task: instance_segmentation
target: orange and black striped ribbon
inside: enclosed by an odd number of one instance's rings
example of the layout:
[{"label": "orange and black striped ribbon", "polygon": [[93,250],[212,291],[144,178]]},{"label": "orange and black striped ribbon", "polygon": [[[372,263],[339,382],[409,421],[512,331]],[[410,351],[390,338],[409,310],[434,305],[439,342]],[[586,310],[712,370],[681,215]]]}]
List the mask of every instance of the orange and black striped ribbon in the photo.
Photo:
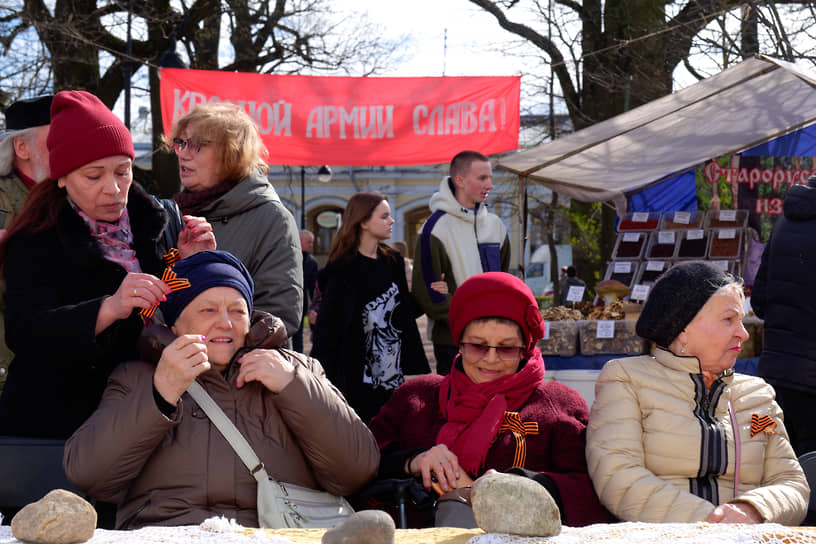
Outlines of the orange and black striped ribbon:
[{"label": "orange and black striped ribbon", "polygon": [[[173,292],[190,287],[190,283],[188,279],[178,277],[171,267],[180,259],[180,255],[177,249],[173,248],[163,257],[167,265],[162,275],[161,280],[167,284]],[[158,303],[149,308],[145,308],[140,311],[140,315],[144,321],[151,319],[158,305]]]},{"label": "orange and black striped ribbon", "polygon": [[777,423],[767,415],[760,416],[755,412],[751,417],[750,437],[753,437],[763,432],[771,434],[776,434]]},{"label": "orange and black striped ribbon", "polygon": [[164,260],[167,267],[173,267],[180,259],[180,254],[177,248],[172,248],[163,256],[163,260]]},{"label": "orange and black striped ribbon", "polygon": [[539,431],[537,422],[523,422],[518,412],[511,412],[507,411],[504,415],[504,421],[499,429],[499,433],[510,431],[514,436],[516,443],[516,449],[514,457],[513,466],[523,467],[526,459],[526,435],[536,435]]}]

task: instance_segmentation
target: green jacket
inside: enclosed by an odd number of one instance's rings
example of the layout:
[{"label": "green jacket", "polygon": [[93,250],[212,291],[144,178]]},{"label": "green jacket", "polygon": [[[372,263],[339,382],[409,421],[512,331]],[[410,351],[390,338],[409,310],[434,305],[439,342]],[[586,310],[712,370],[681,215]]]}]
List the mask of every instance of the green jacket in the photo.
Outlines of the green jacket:
[{"label": "green jacket", "polygon": [[[12,221],[21,210],[30,191],[16,173],[16,171],[12,171],[8,176],[0,176],[0,228],[7,229]],[[4,318],[5,308],[4,296],[5,290],[5,281],[0,281],[0,393],[5,384],[8,369],[14,354],[6,347]]]},{"label": "green jacket", "polygon": [[30,191],[19,177],[14,170],[8,176],[0,176],[0,222],[1,228],[6,229],[21,210],[26,199]]}]

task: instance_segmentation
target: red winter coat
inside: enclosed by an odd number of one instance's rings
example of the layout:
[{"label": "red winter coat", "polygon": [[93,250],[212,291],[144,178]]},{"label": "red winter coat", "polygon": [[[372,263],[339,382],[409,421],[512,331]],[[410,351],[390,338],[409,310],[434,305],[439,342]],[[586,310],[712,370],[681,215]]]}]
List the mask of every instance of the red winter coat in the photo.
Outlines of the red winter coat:
[{"label": "red winter coat", "polygon": [[[600,503],[587,472],[585,456],[585,432],[589,411],[585,401],[575,390],[558,382],[541,382],[519,411],[522,422],[538,422],[539,434],[527,434],[526,439],[526,460],[523,468],[550,476],[557,486],[564,506],[563,518],[567,526],[580,526],[611,521],[611,517]],[[389,452],[419,448],[428,449],[436,445],[436,436],[444,423],[439,408],[439,389],[444,376],[432,374],[418,377],[410,380],[398,388],[369,425],[384,456]],[[513,467],[517,441],[509,430],[499,433],[488,452],[485,464],[478,476],[490,469],[503,472]]]}]

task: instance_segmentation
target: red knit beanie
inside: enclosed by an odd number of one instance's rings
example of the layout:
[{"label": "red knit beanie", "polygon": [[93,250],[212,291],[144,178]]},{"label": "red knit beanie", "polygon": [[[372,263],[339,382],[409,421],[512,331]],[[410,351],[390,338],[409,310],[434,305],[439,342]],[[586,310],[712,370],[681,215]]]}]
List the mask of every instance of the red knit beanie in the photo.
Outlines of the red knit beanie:
[{"label": "red knit beanie", "polygon": [[49,151],[50,173],[51,179],[55,180],[93,161],[111,156],[124,155],[133,159],[135,155],[132,139],[130,133],[121,120],[102,103],[96,96],[84,91],[61,91],[54,96],[51,107],[51,125],[47,139],[47,146]]},{"label": "red knit beanie", "polygon": [[530,289],[522,280],[511,274],[503,272],[487,272],[472,276],[459,286],[452,297],[449,309],[449,324],[454,341],[458,345],[465,327],[473,320],[485,317],[500,317],[510,319],[520,326],[527,348],[528,356],[544,333],[544,324],[536,301]]}]

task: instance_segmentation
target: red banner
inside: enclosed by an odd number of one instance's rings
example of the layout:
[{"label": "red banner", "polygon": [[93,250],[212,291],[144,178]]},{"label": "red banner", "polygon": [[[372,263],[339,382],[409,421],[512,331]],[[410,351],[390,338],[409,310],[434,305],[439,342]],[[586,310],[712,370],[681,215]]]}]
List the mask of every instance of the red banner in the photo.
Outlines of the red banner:
[{"label": "red banner", "polygon": [[520,118],[520,76],[391,78],[276,75],[177,69],[161,69],[161,105],[165,131],[169,134],[175,120],[200,103],[227,101],[240,104],[255,121],[269,150],[271,164],[316,165],[398,165],[447,163],[460,150],[471,149],[490,154],[517,149]]}]

